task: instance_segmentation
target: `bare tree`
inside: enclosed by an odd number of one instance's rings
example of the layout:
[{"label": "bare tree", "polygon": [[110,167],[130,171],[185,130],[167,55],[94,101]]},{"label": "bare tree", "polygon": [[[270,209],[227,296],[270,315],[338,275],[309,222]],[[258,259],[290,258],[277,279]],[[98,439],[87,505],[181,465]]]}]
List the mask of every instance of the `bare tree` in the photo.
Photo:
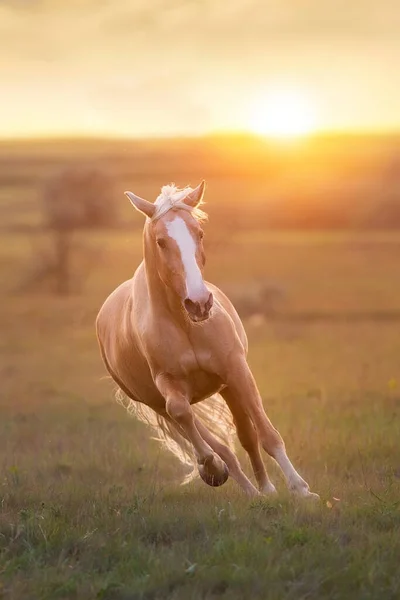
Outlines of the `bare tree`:
[{"label": "bare tree", "polygon": [[74,275],[72,267],[72,258],[74,234],[79,230],[115,226],[118,222],[117,205],[115,201],[114,181],[110,174],[97,167],[78,167],[74,166],[63,170],[57,173],[44,183],[42,195],[42,201],[45,229],[50,233],[51,243],[51,248],[45,252],[37,253],[37,260],[30,273],[24,280],[24,288],[31,288],[48,280],[53,281],[55,294],[68,295],[74,287]]}]

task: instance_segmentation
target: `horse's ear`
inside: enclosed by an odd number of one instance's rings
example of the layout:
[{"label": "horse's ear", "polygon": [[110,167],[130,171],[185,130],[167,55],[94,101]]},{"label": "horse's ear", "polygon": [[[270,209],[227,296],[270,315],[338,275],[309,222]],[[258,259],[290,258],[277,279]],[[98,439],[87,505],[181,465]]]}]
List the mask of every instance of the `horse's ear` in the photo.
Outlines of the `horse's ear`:
[{"label": "horse's ear", "polygon": [[205,189],[205,180],[203,180],[198,186],[187,195],[184,199],[184,203],[194,208],[198,206],[201,202],[203,198]]},{"label": "horse's ear", "polygon": [[154,204],[140,197],[129,191],[126,191],[125,194],[129,199],[131,203],[137,210],[145,215],[150,218],[153,216],[156,208]]}]

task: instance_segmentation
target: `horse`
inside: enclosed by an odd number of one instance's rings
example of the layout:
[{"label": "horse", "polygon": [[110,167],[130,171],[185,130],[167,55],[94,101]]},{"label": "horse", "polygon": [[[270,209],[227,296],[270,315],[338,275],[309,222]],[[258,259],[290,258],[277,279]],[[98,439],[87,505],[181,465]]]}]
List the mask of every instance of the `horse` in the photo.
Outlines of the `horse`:
[{"label": "horse", "polygon": [[[198,475],[210,486],[218,487],[225,483],[230,475],[248,496],[276,494],[276,488],[269,478],[261,453],[261,448],[278,463],[290,492],[305,498],[319,498],[295,469],[288,457],[283,439],[266,414],[258,388],[247,361],[248,343],[244,327],[232,303],[219,288],[203,279],[205,260],[202,225],[208,216],[202,210],[205,185],[204,180],[196,187],[177,188],[174,184],[163,186],[154,204],[130,192],[125,192],[134,208],[146,217],[143,233],[143,259],[132,278],[119,285],[103,303],[96,320],[96,330],[101,355],[107,370],[128,402],[128,410],[157,431],[159,439],[185,463],[192,465],[194,476]],[[249,457],[258,487],[253,484],[243,471],[234,451],[234,431]]]}]

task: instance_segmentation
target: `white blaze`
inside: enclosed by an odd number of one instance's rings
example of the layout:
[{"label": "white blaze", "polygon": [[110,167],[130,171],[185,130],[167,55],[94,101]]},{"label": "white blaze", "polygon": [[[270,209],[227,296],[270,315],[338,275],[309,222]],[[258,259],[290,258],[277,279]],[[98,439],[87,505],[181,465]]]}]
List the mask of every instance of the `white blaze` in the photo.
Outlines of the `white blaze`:
[{"label": "white blaze", "polygon": [[187,295],[192,301],[196,301],[204,296],[205,288],[201,272],[196,261],[196,246],[192,236],[184,220],[180,217],[175,217],[173,220],[166,223],[167,230],[170,237],[176,241],[180,252],[185,273]]}]

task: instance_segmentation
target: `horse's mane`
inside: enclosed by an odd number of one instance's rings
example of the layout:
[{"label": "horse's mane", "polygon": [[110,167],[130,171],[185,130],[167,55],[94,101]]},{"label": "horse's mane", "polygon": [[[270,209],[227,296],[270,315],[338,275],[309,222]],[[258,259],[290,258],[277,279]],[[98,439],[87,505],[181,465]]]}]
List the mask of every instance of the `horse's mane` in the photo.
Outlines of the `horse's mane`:
[{"label": "horse's mane", "polygon": [[170,210],[175,209],[183,209],[191,213],[192,216],[200,223],[207,220],[207,214],[199,208],[205,202],[201,201],[195,209],[182,201],[194,189],[188,186],[182,189],[178,188],[173,184],[162,186],[160,195],[157,198],[155,202],[156,210],[152,220],[156,220],[157,219]]}]

